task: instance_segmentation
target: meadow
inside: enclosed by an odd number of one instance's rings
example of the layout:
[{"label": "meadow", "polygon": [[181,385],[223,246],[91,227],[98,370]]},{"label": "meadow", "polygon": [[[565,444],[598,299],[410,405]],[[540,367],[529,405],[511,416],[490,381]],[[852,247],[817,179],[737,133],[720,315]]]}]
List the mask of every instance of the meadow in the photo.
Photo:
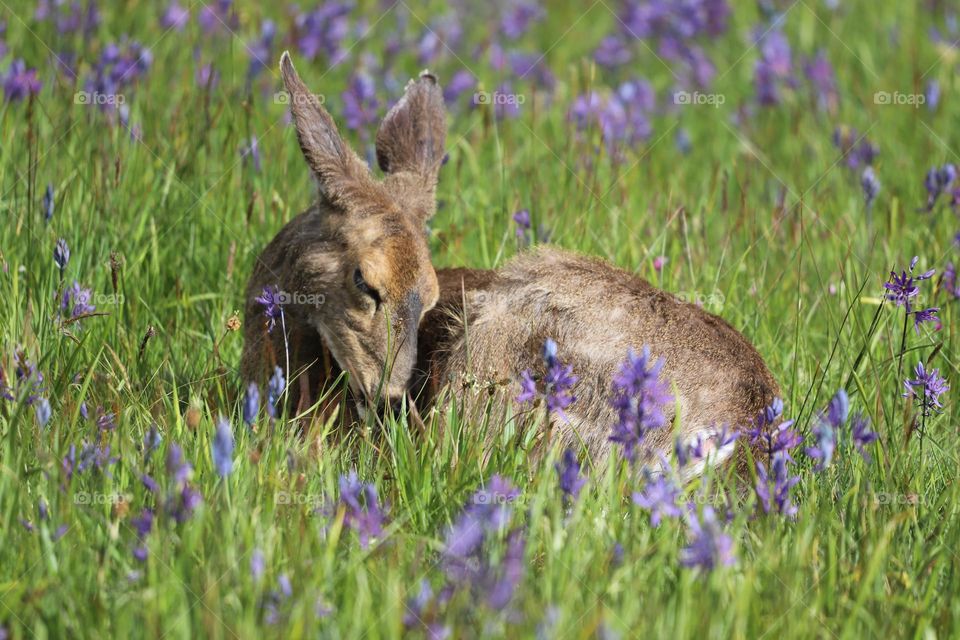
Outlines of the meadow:
[{"label": "meadow", "polygon": [[[957,2],[650,0],[443,2],[191,2],[0,0],[0,571],[0,638],[118,637],[525,638],[771,638],[956,637],[960,632],[960,551],[956,379],[960,188],[957,81],[960,34]],[[546,243],[604,258],[726,318],[753,342],[778,380],[792,442],[769,467],[711,472],[687,485],[644,476],[621,458],[599,466],[577,452],[551,451],[545,462],[527,455],[534,435],[461,418],[454,404],[415,420],[403,414],[342,427],[334,420],[302,439],[279,389],[261,389],[256,406],[238,372],[242,341],[244,291],[255,257],[282,226],[314,200],[317,191],[296,143],[276,63],[286,49],[355,148],[372,162],[375,127],[409,79],[428,66],[444,86],[450,133],[429,240],[435,266],[496,267],[531,245]],[[500,434],[492,452],[481,447],[487,429]],[[746,446],[751,425],[731,425]]]}]

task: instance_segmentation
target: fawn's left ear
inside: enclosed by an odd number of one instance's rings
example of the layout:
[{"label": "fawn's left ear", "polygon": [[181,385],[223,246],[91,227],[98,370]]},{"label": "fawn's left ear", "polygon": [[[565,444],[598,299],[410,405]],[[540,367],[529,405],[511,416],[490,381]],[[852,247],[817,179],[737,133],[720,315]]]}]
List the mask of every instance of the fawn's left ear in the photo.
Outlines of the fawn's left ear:
[{"label": "fawn's left ear", "polygon": [[418,78],[409,82],[401,99],[394,105],[383,119],[376,136],[376,152],[378,164],[385,173],[394,174],[405,172],[413,173],[423,179],[425,187],[431,190],[435,188],[438,172],[443,160],[446,131],[446,121],[443,94],[435,76],[425,70]]}]

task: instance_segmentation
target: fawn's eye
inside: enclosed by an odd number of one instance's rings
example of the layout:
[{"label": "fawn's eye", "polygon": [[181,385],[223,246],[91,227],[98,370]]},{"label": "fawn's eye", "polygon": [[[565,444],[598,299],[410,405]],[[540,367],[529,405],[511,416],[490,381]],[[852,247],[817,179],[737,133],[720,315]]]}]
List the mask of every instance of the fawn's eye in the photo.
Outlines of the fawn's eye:
[{"label": "fawn's eye", "polygon": [[368,296],[374,301],[377,307],[379,307],[381,302],[381,297],[378,291],[370,286],[364,279],[361,271],[358,267],[354,273],[354,282],[359,291]]}]

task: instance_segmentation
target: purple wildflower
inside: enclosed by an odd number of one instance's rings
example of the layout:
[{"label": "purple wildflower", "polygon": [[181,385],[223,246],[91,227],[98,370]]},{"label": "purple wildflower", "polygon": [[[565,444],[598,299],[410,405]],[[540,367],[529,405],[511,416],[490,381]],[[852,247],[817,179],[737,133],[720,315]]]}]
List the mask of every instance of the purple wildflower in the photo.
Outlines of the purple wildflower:
[{"label": "purple wildflower", "polygon": [[960,282],[957,277],[957,270],[955,265],[952,262],[947,264],[944,273],[942,285],[947,292],[955,299],[960,299]]},{"label": "purple wildflower", "polygon": [[233,465],[234,437],[232,428],[229,421],[222,415],[217,419],[215,435],[212,444],[212,455],[214,463],[218,473],[221,477],[225,477],[230,474],[233,469]]},{"label": "purple wildflower", "polygon": [[663,428],[668,423],[662,408],[673,401],[667,382],[659,380],[665,361],[661,358],[648,367],[651,351],[645,346],[639,356],[631,349],[613,380],[612,393],[612,404],[618,414],[618,420],[609,439],[622,445],[624,458],[633,463],[637,458],[637,449],[650,430]]},{"label": "purple wildflower", "polygon": [[939,307],[933,307],[925,309],[914,311],[914,320],[915,330],[918,335],[920,334],[920,324],[927,322],[934,322],[939,323],[939,319],[936,314],[940,311]]},{"label": "purple wildflower", "polygon": [[349,32],[348,16],[350,9],[349,3],[333,1],[320,4],[314,11],[298,15],[295,22],[296,30],[297,45],[302,55],[312,62],[319,54],[324,54],[331,66],[338,64],[344,56],[341,46],[343,40]]},{"label": "purple wildflower", "polygon": [[20,351],[16,351],[15,356],[15,386],[11,388],[4,385],[2,389],[3,397],[9,400],[21,397],[26,405],[32,405],[46,392],[43,373]]},{"label": "purple wildflower", "polygon": [[173,30],[182,31],[188,22],[190,17],[189,10],[183,7],[176,0],[172,0],[160,18],[160,25],[166,30],[175,29]]},{"label": "purple wildflower", "polygon": [[262,170],[261,158],[259,148],[259,143],[257,137],[253,134],[247,144],[241,147],[240,154],[244,165],[251,161],[254,170],[258,173]]},{"label": "purple wildflower", "polygon": [[36,419],[40,427],[43,428],[47,426],[52,414],[53,413],[48,399],[40,397],[34,405]]},{"label": "purple wildflower", "polygon": [[760,55],[754,66],[754,81],[757,89],[758,101],[763,106],[773,106],[780,103],[780,87],[785,84],[789,85],[792,81],[792,57],[789,43],[780,28],[772,28],[760,34],[758,42]]},{"label": "purple wildflower", "polygon": [[283,320],[283,311],[282,306],[285,301],[285,296],[278,286],[274,285],[270,285],[263,288],[261,295],[254,300],[264,306],[264,315],[267,319],[267,331],[271,333],[276,324],[277,319]]},{"label": "purple wildflower", "polygon": [[[475,492],[457,520],[447,531],[445,541],[445,555],[448,560],[463,560],[478,553],[487,534],[491,532],[500,532],[508,525],[512,512],[512,504],[521,493],[509,481],[498,475],[493,475],[486,486]],[[461,575],[468,567],[462,567],[458,563],[448,573]]]},{"label": "purple wildflower", "polygon": [[195,84],[199,87],[205,89],[213,89],[218,85],[220,78],[220,74],[215,68],[211,62],[197,67],[194,77]]},{"label": "purple wildflower", "polygon": [[286,383],[284,377],[283,370],[278,366],[276,366],[267,386],[267,397],[266,410],[269,418],[277,418],[277,407],[280,397],[284,391]]},{"label": "purple wildflower", "polygon": [[816,96],[818,107],[823,110],[833,110],[837,107],[838,97],[835,74],[832,66],[826,56],[825,52],[821,49],[816,56],[805,65],[804,71]]},{"label": "purple wildflower", "polygon": [[663,517],[678,517],[682,515],[679,503],[681,493],[678,487],[664,475],[660,475],[654,478],[648,478],[642,492],[633,492],[632,501],[638,506],[650,512],[650,522],[652,526],[658,527]]},{"label": "purple wildflower", "polygon": [[692,536],[692,540],[682,551],[680,562],[682,566],[690,568],[698,567],[706,571],[710,571],[719,566],[730,566],[735,564],[732,539],[724,533],[712,507],[706,505],[700,518],[694,513],[688,514],[688,523]]},{"label": "purple wildflower", "polygon": [[915,369],[916,378],[908,379],[904,382],[906,390],[904,397],[914,397],[923,415],[928,416],[934,413],[939,413],[942,408],[940,397],[943,393],[947,392],[950,388],[946,381],[940,374],[939,369],[927,369],[921,361]]},{"label": "purple wildflower", "polygon": [[154,478],[147,474],[142,474],[140,478],[141,482],[146,490],[155,494],[159,492],[159,486]]},{"label": "purple wildflower", "polygon": [[866,450],[866,446],[877,440],[880,436],[870,429],[870,423],[869,418],[861,413],[858,413],[853,416],[851,423],[851,438],[858,451],[865,460],[869,461],[870,457]]},{"label": "purple wildflower", "polygon": [[251,554],[250,567],[251,576],[254,582],[259,582],[263,576],[265,571],[265,559],[263,551],[256,547]]},{"label": "purple wildflower", "polygon": [[899,275],[891,270],[891,279],[883,286],[887,290],[886,299],[892,302],[897,306],[904,306],[907,314],[912,313],[911,300],[919,294],[919,288],[916,283],[931,278],[936,272],[932,269],[914,277],[913,272],[918,260],[915,255],[910,264],[909,271],[902,271]]},{"label": "purple wildflower", "polygon": [[578,498],[583,486],[586,482],[586,477],[580,475],[581,468],[574,451],[568,448],[564,452],[561,461],[555,464],[555,469],[559,478],[559,485],[565,499],[575,502]]},{"label": "purple wildflower", "polygon": [[72,286],[65,289],[61,298],[61,313],[64,318],[69,319],[77,318],[95,311],[95,306],[90,304],[92,297],[92,293],[90,289],[81,287],[77,281],[74,281]]},{"label": "purple wildflower", "polygon": [[594,52],[594,60],[602,67],[610,69],[614,69],[627,63],[632,59],[632,54],[629,48],[622,38],[615,35],[609,35],[602,40],[600,44]]},{"label": "purple wildflower", "polygon": [[353,74],[349,79],[346,90],[340,95],[343,102],[344,123],[347,128],[356,131],[366,132],[367,127],[378,121],[378,114],[379,102],[376,97],[376,90],[372,76],[362,70]]},{"label": "purple wildflower", "polygon": [[422,579],[415,595],[406,601],[406,611],[403,618],[404,627],[408,632],[417,629],[422,629],[429,640],[440,640],[450,637],[450,629],[441,623],[434,620],[435,616],[433,610],[435,601],[433,589],[427,579]]},{"label": "purple wildflower", "polygon": [[845,126],[835,128],[832,137],[833,145],[839,149],[848,167],[852,170],[857,170],[861,167],[871,166],[879,153],[879,148],[864,136],[860,135],[855,129]]},{"label": "purple wildflower", "polygon": [[198,16],[198,20],[203,31],[208,34],[223,30],[231,32],[235,31],[239,25],[238,17],[233,9],[232,0],[213,0],[206,5],[205,3]]},{"label": "purple wildflower", "polygon": [[544,393],[548,412],[554,412],[565,418],[564,410],[577,399],[572,395],[571,390],[578,378],[572,374],[573,370],[572,365],[563,365],[557,357],[557,343],[549,338],[544,342],[543,355],[547,370],[543,380],[546,388]]},{"label": "purple wildflower", "polygon": [[476,83],[474,76],[469,72],[465,70],[459,70],[453,74],[444,89],[444,98],[446,103],[449,104],[456,102],[463,94],[473,88]]},{"label": "purple wildflower", "polygon": [[873,202],[880,191],[881,184],[874,171],[873,167],[867,166],[864,170],[861,179],[861,184],[866,205],[868,209],[872,207]]},{"label": "purple wildflower", "polygon": [[757,479],[755,490],[759,503],[765,513],[775,512],[790,518],[795,517],[798,508],[791,502],[790,491],[800,480],[799,476],[791,475],[788,466],[788,459],[784,456],[776,456],[772,463],[772,478],[768,476],[766,468],[761,461],[756,463]]},{"label": "purple wildflower", "polygon": [[545,12],[536,1],[529,0],[521,0],[509,3],[500,23],[501,32],[509,39],[516,40],[525,34],[533,23],[544,18]]},{"label": "purple wildflower", "polygon": [[166,469],[176,484],[184,484],[189,480],[192,475],[192,466],[185,460],[181,447],[175,443],[171,443],[168,448],[166,460]]},{"label": "purple wildflower", "polygon": [[248,426],[252,426],[256,420],[259,410],[260,398],[259,389],[256,383],[252,382],[248,386],[244,395],[242,412],[244,421]]},{"label": "purple wildflower", "polygon": [[47,184],[43,198],[43,208],[45,221],[49,223],[54,216],[55,198],[54,188],[52,184]]},{"label": "purple wildflower", "polygon": [[821,414],[816,425],[813,430],[815,445],[805,449],[805,453],[811,458],[818,461],[813,470],[820,471],[830,465],[839,439],[838,432],[846,423],[849,412],[849,397],[844,389],[840,389],[830,401],[826,415]]},{"label": "purple wildflower", "polygon": [[2,79],[3,88],[6,100],[12,102],[18,102],[38,94],[42,87],[42,83],[39,79],[37,69],[28,69],[23,59],[13,59],[6,74]]},{"label": "purple wildflower", "polygon": [[267,19],[262,22],[259,38],[252,43],[245,46],[250,59],[247,75],[248,80],[252,80],[264,70],[268,68],[274,39],[276,32],[276,25],[271,19]]},{"label": "purple wildflower", "polygon": [[524,559],[526,543],[522,530],[517,529],[510,532],[507,538],[505,554],[498,568],[487,568],[487,575],[481,582],[484,586],[487,593],[487,606],[496,611],[502,611],[510,604],[517,586],[522,579],[525,567]]},{"label": "purple wildflower", "polygon": [[137,535],[138,542],[138,546],[134,549],[133,554],[136,559],[142,562],[146,560],[148,555],[148,550],[144,542],[146,538],[152,530],[154,525],[154,513],[152,509],[147,508],[142,510],[138,516],[131,518],[131,523]]},{"label": "purple wildflower", "polygon": [[924,94],[925,96],[925,102],[928,110],[935,111],[940,102],[941,92],[940,82],[932,78],[926,85]]},{"label": "purple wildflower", "polygon": [[70,251],[66,241],[62,238],[57,240],[54,250],[53,255],[54,262],[59,269],[62,275],[70,259]]},{"label": "purple wildflower", "polygon": [[373,484],[360,482],[355,470],[351,470],[348,476],[341,475],[339,480],[340,496],[340,504],[344,511],[344,526],[357,532],[361,547],[367,548],[371,538],[382,537],[385,515],[381,508],[376,488]]},{"label": "purple wildflower", "polygon": [[518,239],[523,240],[531,228],[531,221],[529,209],[522,209],[513,214],[512,218],[516,226],[515,232]]}]

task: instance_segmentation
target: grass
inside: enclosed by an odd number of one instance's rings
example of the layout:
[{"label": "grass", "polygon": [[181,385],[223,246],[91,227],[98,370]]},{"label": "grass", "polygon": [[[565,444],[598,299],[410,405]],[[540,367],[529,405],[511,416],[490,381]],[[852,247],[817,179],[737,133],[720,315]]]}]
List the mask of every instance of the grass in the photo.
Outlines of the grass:
[{"label": "grass", "polygon": [[[920,214],[927,167],[956,160],[956,50],[934,44],[926,33],[944,19],[916,3],[870,3],[862,0],[834,9],[803,0],[788,9],[782,24],[797,57],[824,49],[837,71],[837,109],[823,112],[803,83],[774,108],[757,108],[752,75],[757,53],[745,36],[763,20],[754,7],[737,6],[726,34],[706,46],[719,73],[710,91],[726,99],[719,107],[670,105],[673,71],[642,47],[631,69],[652,81],[658,97],[652,137],[613,162],[595,132],[577,137],[566,117],[566,107],[586,88],[609,86],[616,78],[591,65],[590,52],[616,22],[604,3],[552,8],[519,45],[544,52],[558,82],[551,96],[517,82],[527,100],[518,119],[495,120],[490,110],[454,106],[431,243],[436,266],[495,267],[519,251],[510,215],[525,207],[560,246],[604,257],[678,295],[700,299],[751,338],[782,386],[787,413],[807,435],[832,394],[843,386],[882,436],[869,462],[848,451],[818,475],[801,454],[796,520],[757,515],[748,479],[717,477],[703,496],[697,483],[686,490],[692,500],[732,494],[736,509],[726,529],[734,541],[738,564],[707,573],[678,566],[688,528],[672,519],[655,529],[628,497],[638,486],[619,465],[589,469],[590,480],[575,507],[565,510],[551,460],[534,463],[507,432],[490,453],[480,448],[483,426],[447,410],[445,429],[430,415],[422,432],[400,418],[379,429],[370,422],[311,447],[283,420],[248,431],[239,419],[241,334],[226,327],[239,308],[254,257],[287,220],[307,206],[315,193],[276,92],[275,44],[269,69],[246,91],[247,56],[240,38],[200,36],[195,18],[184,32],[164,33],[154,9],[128,2],[102,8],[103,22],[92,36],[61,35],[22,1],[9,6],[6,41],[13,55],[40,69],[45,88],[32,102],[5,102],[0,110],[0,361],[10,380],[18,347],[41,369],[53,416],[44,429],[24,402],[0,402],[0,627],[16,637],[397,637],[422,579],[441,589],[443,536],[473,492],[495,473],[511,479],[523,492],[513,505],[513,524],[526,530],[525,572],[507,613],[493,611],[467,590],[425,613],[452,627],[454,637],[589,637],[613,632],[624,637],[954,637],[960,624],[956,403],[948,393],[944,413],[928,421],[922,449],[902,381],[922,359],[957,381],[956,304],[936,280],[924,283],[923,305],[941,307],[942,331],[909,332],[902,353],[903,310],[880,302],[887,273],[920,254],[920,270],[955,262],[957,220],[946,206]],[[104,44],[126,35],[152,47],[152,68],[125,93],[132,123],[143,128],[139,142],[95,108],[73,103],[80,84],[54,70],[51,52],[76,51],[84,77]],[[204,504],[183,524],[162,516],[147,539],[148,561],[136,561],[133,516],[159,502],[139,481],[146,472],[172,491],[163,460],[172,443],[182,446]],[[331,506],[339,476],[352,470],[376,486],[390,513],[384,535],[365,549]],[[830,140],[835,125],[853,126],[882,148],[875,167],[883,186],[868,220],[859,181]],[[352,57],[381,54],[404,11],[411,41],[441,6],[399,6],[381,20],[377,3],[363,2],[353,15],[368,15],[369,34],[346,38]],[[95,439],[96,426],[80,416],[81,405],[117,414],[108,474],[91,469],[67,479],[60,465],[70,448]],[[299,68],[338,119],[351,63],[328,69],[322,59]],[[61,324],[57,292],[75,279],[95,291],[98,316]],[[222,480],[212,467],[211,442],[217,414],[229,415],[236,431],[235,471]],[[442,80],[468,65],[486,90],[499,84],[498,74],[465,44],[434,64]],[[939,79],[944,96],[936,110],[875,103],[877,90],[916,95],[931,78]],[[194,46],[203,63],[214,61],[221,79],[210,91],[194,84]],[[254,39],[264,8],[242,3],[239,36]],[[420,67],[411,44],[392,59],[400,83]],[[237,153],[253,134],[258,137],[264,164],[259,172]],[[51,258],[54,242],[62,236],[73,253],[62,279]],[[154,423],[164,442],[147,461],[140,443]],[[490,26],[479,19],[464,22],[469,44],[489,36]],[[46,183],[55,186],[55,215],[44,223],[41,201]],[[265,575],[255,580],[249,564],[257,548],[265,555]],[[686,156],[673,142],[682,128],[693,142]],[[290,578],[292,596],[279,595],[279,576]],[[396,96],[376,78],[381,103]],[[276,12],[280,41],[290,20]],[[49,520],[37,516],[41,499],[49,506]]]}]

